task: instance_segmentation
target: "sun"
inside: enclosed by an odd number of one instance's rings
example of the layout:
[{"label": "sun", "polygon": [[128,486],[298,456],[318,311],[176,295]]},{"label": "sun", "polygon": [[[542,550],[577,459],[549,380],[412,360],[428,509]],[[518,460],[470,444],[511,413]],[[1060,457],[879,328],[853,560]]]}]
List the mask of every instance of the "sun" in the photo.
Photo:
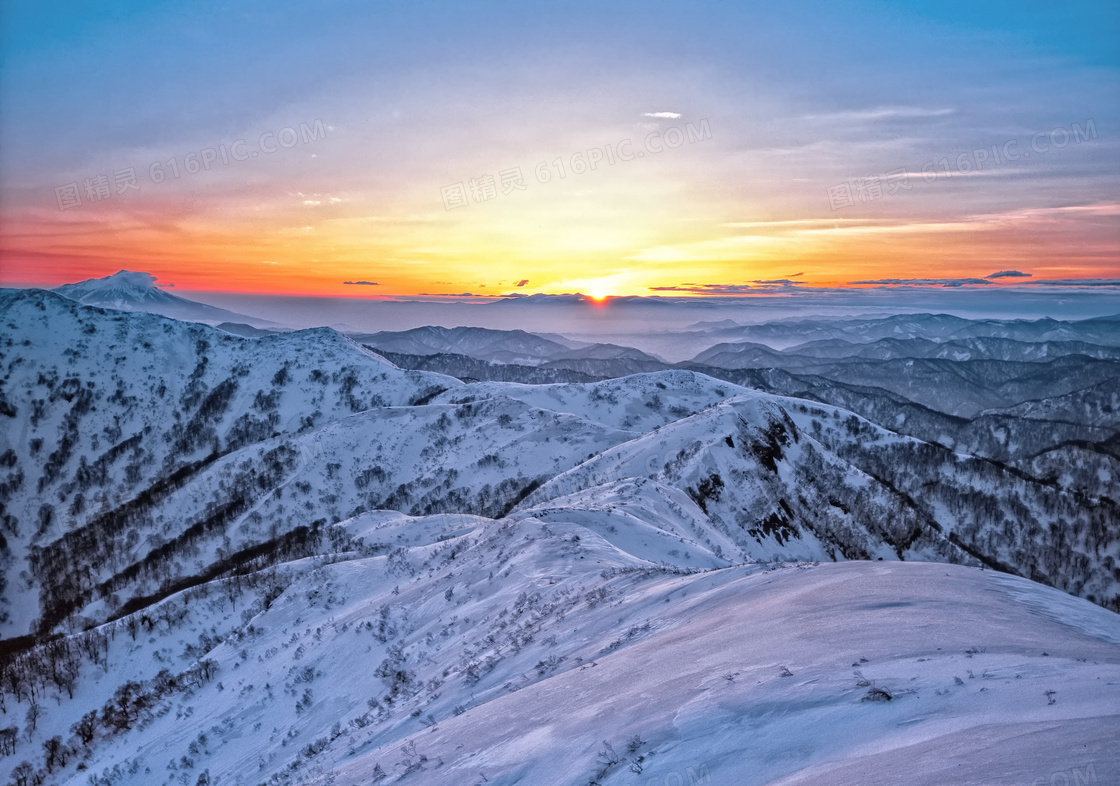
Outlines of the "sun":
[{"label": "sun", "polygon": [[612,298],[625,293],[632,287],[634,276],[628,272],[623,272],[592,278],[576,278],[559,281],[552,288],[557,291],[579,293],[599,306]]},{"label": "sun", "polygon": [[612,277],[602,277],[604,278],[592,279],[583,281],[580,290],[597,303],[601,303],[618,293],[618,282]]}]

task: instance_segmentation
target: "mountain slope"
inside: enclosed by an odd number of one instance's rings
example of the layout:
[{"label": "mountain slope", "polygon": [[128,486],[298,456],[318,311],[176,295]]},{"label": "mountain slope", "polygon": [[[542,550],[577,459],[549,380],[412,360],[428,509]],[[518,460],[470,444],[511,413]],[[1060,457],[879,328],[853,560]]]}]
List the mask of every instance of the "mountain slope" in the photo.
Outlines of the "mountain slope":
[{"label": "mountain slope", "polygon": [[[364,516],[342,524],[353,544],[345,561],[295,563],[250,584],[217,586],[166,602],[166,613],[134,640],[123,620],[73,686],[75,696],[45,705],[33,743],[61,734],[84,712],[96,711],[91,737],[48,776],[47,783],[171,784],[176,783],[494,783],[633,784],[637,777],[751,784],[785,778],[829,781],[893,757],[896,769],[873,775],[872,782],[943,783],[947,770],[906,760],[935,746],[952,762],[954,783],[990,783],[997,777],[1030,780],[1089,764],[1103,783],[1119,772],[1120,627],[1114,614],[1029,582],[971,568],[915,563],[851,563],[769,569],[736,567],[697,573],[648,567],[579,524],[523,520],[514,525],[474,518]],[[115,706],[124,680],[133,680],[132,697],[148,697],[124,722],[100,709]]]},{"label": "mountain slope", "polygon": [[[224,457],[251,445],[298,433],[372,407],[400,406],[461,383],[451,378],[399,369],[327,328],[253,339],[240,338],[202,325],[180,322],[149,314],[112,311],[82,305],[52,293],[34,290],[0,296],[0,316],[5,332],[0,354],[0,412],[8,425],[0,433],[0,496],[6,566],[18,565],[69,532],[87,530],[98,522],[121,519],[120,511],[131,510],[137,515],[156,499],[164,499]],[[0,614],[6,633],[26,633],[38,610],[20,599],[42,584],[35,579],[18,587],[9,585]],[[172,533],[148,532],[143,526],[130,537],[160,546]],[[286,464],[294,460],[285,450],[273,451],[274,460]],[[218,505],[231,501],[218,494]]]}]

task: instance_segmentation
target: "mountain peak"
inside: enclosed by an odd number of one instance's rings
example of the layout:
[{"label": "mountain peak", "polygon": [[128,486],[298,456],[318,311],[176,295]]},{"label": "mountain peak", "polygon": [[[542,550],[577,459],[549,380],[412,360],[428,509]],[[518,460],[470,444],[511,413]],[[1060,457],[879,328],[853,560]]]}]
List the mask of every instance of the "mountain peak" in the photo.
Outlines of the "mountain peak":
[{"label": "mountain peak", "polygon": [[83,283],[126,284],[130,286],[135,286],[147,289],[154,288],[157,277],[153,274],[140,271],[131,271],[123,269],[115,273],[100,279],[90,279]]},{"label": "mountain peak", "polygon": [[277,324],[177,296],[160,288],[157,284],[157,275],[140,271],[121,270],[111,275],[60,286],[52,292],[84,305],[127,311],[137,311],[153,313],[185,321],[207,323],[212,325],[227,322],[233,322],[271,330],[282,327]]},{"label": "mountain peak", "polygon": [[58,287],[54,291],[73,300],[89,305],[99,305],[120,308],[129,308],[141,304],[176,302],[182,299],[163,291],[156,284],[157,276],[146,272],[121,270],[116,273],[102,278],[91,279]]}]

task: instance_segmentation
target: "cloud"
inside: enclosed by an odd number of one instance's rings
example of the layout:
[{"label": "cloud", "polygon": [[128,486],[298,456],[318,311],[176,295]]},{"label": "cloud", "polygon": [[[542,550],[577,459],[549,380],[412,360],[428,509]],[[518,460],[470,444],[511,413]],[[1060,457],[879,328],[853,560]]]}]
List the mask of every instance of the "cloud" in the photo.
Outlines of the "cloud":
[{"label": "cloud", "polygon": [[[566,305],[581,305],[594,302],[589,296],[579,293],[550,294],[540,293],[529,295],[521,293],[506,293],[500,296],[499,302],[527,304]],[[624,298],[611,300],[626,300]]]},{"label": "cloud", "polygon": [[1092,279],[1062,279],[1040,280],[1021,282],[1025,285],[1036,286],[1090,287],[1120,287],[1120,278],[1105,279],[1097,278]]},{"label": "cloud", "polygon": [[362,280],[357,281],[348,281],[342,282],[346,285],[359,285],[378,286],[377,282],[373,282]]},{"label": "cloud", "polygon": [[917,107],[879,107],[867,109],[843,111],[805,116],[805,119],[852,120],[873,120],[893,118],[920,118],[937,117],[952,114],[955,110],[948,108],[933,109]]},{"label": "cloud", "polygon": [[[901,286],[918,287],[952,288],[995,285],[995,279],[1010,278],[1028,278],[1032,275],[1016,271],[1000,271],[984,278],[930,279],[885,279],[852,281],[847,283],[854,285]],[[1120,287],[1120,278],[1086,278],[1082,279],[1057,279],[1025,280],[1016,282],[1015,286],[1088,287]]]},{"label": "cloud", "polygon": [[671,112],[654,112],[650,113],[643,113],[643,117],[666,119],[678,119],[682,117],[682,114]]},{"label": "cloud", "polygon": [[421,225],[434,223],[440,219],[440,215],[424,213],[413,213],[406,215],[374,215],[339,217],[325,219],[324,223],[347,225],[388,224],[395,224],[404,226],[411,225]]},{"label": "cloud", "polygon": [[833,229],[837,228],[842,224],[871,224],[874,220],[867,218],[836,218],[791,219],[767,221],[746,221],[726,222],[719,225],[723,227],[751,229],[755,228],[774,229],[788,227],[794,229],[801,227]]},{"label": "cloud", "polygon": [[804,274],[803,272],[800,272],[792,274],[787,274],[787,278],[794,278],[803,276]]},{"label": "cloud", "polygon": [[530,282],[526,279],[524,279],[517,282],[515,286],[520,287],[524,287]]},{"label": "cloud", "polygon": [[649,291],[660,292],[676,292],[697,294],[714,295],[763,294],[783,290],[789,290],[793,287],[802,285],[802,282],[795,281],[785,278],[768,280],[754,280],[749,283],[729,284],[703,284],[687,282],[674,286],[664,286],[648,287]]},{"label": "cloud", "polygon": [[885,279],[852,281],[847,283],[854,285],[904,286],[930,287],[945,287],[952,288],[977,285],[992,285],[991,281],[978,278],[961,278],[959,279]]},{"label": "cloud", "polygon": [[763,287],[756,287],[749,284],[692,284],[686,283],[676,286],[666,286],[648,287],[649,290],[659,292],[680,292],[700,294],[739,294],[763,291]]}]

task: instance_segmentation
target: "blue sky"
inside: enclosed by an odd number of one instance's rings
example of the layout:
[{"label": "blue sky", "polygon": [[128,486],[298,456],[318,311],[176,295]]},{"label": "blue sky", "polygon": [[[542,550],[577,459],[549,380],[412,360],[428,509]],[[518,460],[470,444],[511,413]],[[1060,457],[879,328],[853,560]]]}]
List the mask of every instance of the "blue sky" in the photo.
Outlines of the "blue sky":
[{"label": "blue sky", "polygon": [[[522,279],[546,292],[595,285],[617,294],[702,279],[723,284],[781,277],[793,266],[818,283],[917,276],[928,266],[931,239],[947,237],[946,271],[964,277],[1012,267],[1051,277],[1117,275],[1120,3],[988,3],[478,2],[362,2],[36,3],[9,0],[0,16],[0,209],[4,279],[18,284],[138,266],[205,290],[221,270],[236,271],[230,286],[248,291],[328,291],[349,279],[389,280],[393,292],[497,288]],[[669,126],[658,111],[711,124],[711,139],[646,161],[529,191],[529,196],[448,212],[440,200],[442,186],[515,164],[523,167]],[[143,176],[153,162],[321,119],[330,130],[326,140],[241,165],[61,212],[55,187],[131,165]],[[1022,151],[1036,133],[1091,123],[1097,136],[1084,142],[937,183],[913,193],[833,210],[825,188],[870,175],[920,166],[1015,140]],[[1041,216],[1048,233],[1018,248],[1021,224]],[[1069,265],[1052,263],[1060,248],[1072,248]],[[788,221],[817,222],[792,237]],[[322,270],[322,279],[308,279],[308,263]]]}]

